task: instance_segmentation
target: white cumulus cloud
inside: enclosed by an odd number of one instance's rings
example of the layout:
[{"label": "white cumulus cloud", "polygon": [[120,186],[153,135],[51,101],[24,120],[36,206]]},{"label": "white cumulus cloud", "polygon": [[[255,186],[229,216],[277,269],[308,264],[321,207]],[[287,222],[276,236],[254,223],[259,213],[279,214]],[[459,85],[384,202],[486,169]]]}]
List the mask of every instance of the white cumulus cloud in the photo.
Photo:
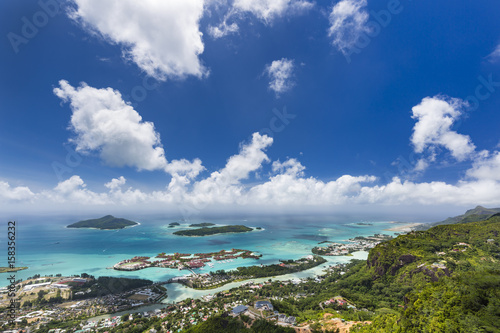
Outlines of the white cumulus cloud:
[{"label": "white cumulus cloud", "polygon": [[76,151],[83,152],[98,151],[101,158],[107,165],[120,167],[125,166],[135,167],[141,170],[151,170],[164,169],[167,164],[161,144],[159,135],[155,130],[153,123],[143,121],[141,116],[128,104],[124,102],[119,92],[110,88],[97,89],[83,84],[79,87],[75,88],[66,81],[61,80],[58,88],[54,88],[54,93],[65,102],[69,102],[73,113],[71,117],[71,128],[76,134],[74,141],[76,145]]},{"label": "white cumulus cloud", "polygon": [[294,83],[291,79],[293,74],[294,65],[292,60],[285,58],[281,58],[283,59],[273,61],[272,63],[266,66],[265,71],[269,77],[270,80],[269,84],[269,88],[274,91],[277,97],[292,88]]},{"label": "white cumulus cloud", "polygon": [[[451,126],[460,113],[463,101],[439,97],[427,98],[413,108],[413,116],[417,121],[412,138],[416,152],[421,152],[442,146],[449,150],[455,158],[468,158],[474,161],[463,178],[452,184],[443,181],[415,182],[395,177],[383,185],[375,175],[353,175],[345,174],[328,182],[305,174],[306,167],[296,158],[288,158],[283,162],[276,160],[271,165],[271,171],[264,179],[255,175],[271,161],[266,152],[273,142],[272,138],[254,132],[250,141],[240,146],[239,152],[228,158],[225,166],[201,179],[197,179],[205,169],[198,158],[191,162],[183,159],[161,164],[163,169],[172,175],[171,182],[161,189],[148,192],[132,187],[124,188],[127,180],[122,176],[114,178],[103,185],[108,189],[101,193],[90,190],[80,176],[76,175],[59,183],[52,189],[35,193],[26,187],[11,187],[7,182],[0,182],[0,204],[11,208],[13,201],[16,205],[35,206],[39,209],[56,206],[63,210],[72,207],[106,207],[129,208],[135,210],[179,212],[185,217],[205,212],[220,212],[227,209],[245,213],[278,211],[282,210],[299,212],[344,211],[349,213],[413,209],[414,215],[436,207],[454,206],[459,207],[481,205],[500,206],[500,152],[476,151],[469,138],[451,131]],[[106,112],[114,109],[116,92],[110,89],[99,90],[85,86],[76,89],[63,82],[57,92],[61,98],[71,100],[85,97],[88,95],[77,96],[79,90],[92,89],[91,94],[99,93],[100,99],[87,98],[88,104]],[[418,160],[416,169],[422,171],[435,158],[435,154]],[[90,141],[97,140],[96,148],[102,146],[101,133]],[[91,117],[86,117],[87,127],[97,126]],[[142,122],[136,121],[131,126],[135,126]],[[148,149],[155,149],[150,144]]]},{"label": "white cumulus cloud", "polygon": [[496,151],[491,154],[487,152],[482,152],[481,156],[475,161],[472,168],[467,171],[467,176],[481,180],[493,180],[500,181],[500,151]]},{"label": "white cumulus cloud", "polygon": [[411,142],[416,153],[423,153],[427,148],[433,156],[437,148],[443,147],[450,151],[451,155],[460,162],[472,157],[475,151],[475,146],[468,135],[462,135],[452,130],[451,127],[456,120],[462,115],[463,109],[466,105],[464,101],[454,98],[446,98],[442,96],[436,96],[434,97],[426,97],[417,105],[412,108],[412,118],[416,120],[411,138]]},{"label": "white cumulus cloud", "polygon": [[36,195],[27,187],[23,186],[15,187],[11,187],[9,183],[4,181],[0,181],[0,199],[11,201],[9,200],[18,201],[25,201],[33,199]]},{"label": "white cumulus cloud", "polygon": [[367,4],[367,0],[342,0],[334,5],[329,17],[330,25],[328,32],[328,34],[332,39],[333,45],[339,49],[344,55],[348,55],[355,46],[355,45],[362,34],[370,31],[367,25],[369,15],[365,8]]},{"label": "white cumulus cloud", "polygon": [[215,202],[234,203],[243,195],[244,188],[241,184],[241,180],[247,179],[252,171],[254,172],[261,168],[263,163],[270,161],[265,151],[272,143],[274,140],[266,135],[261,135],[258,133],[254,133],[251,142],[242,146],[239,153],[230,157],[227,162],[224,168],[218,171],[212,172],[209,177],[194,184],[191,195],[194,202],[201,202],[210,203]]},{"label": "white cumulus cloud", "polygon": [[111,43],[121,45],[125,58],[132,60],[138,67],[149,75],[159,80],[164,80],[168,78],[182,78],[189,75],[200,77],[206,76],[208,72],[201,62],[199,56],[204,52],[204,46],[199,28],[199,22],[204,12],[204,0],[144,0],[140,1],[130,0],[72,0],[76,7],[69,15],[93,34],[100,36]]},{"label": "white cumulus cloud", "polygon": [[96,193],[86,188],[86,185],[79,175],[75,175],[64,181],[59,182],[55,188],[51,191],[46,191],[42,194],[51,201],[61,203],[67,203],[91,205],[100,205],[111,204],[112,202],[109,198],[106,193]]},{"label": "white cumulus cloud", "polygon": [[109,182],[103,185],[112,191],[117,190],[126,183],[126,179],[122,176],[118,177],[120,178],[114,178]]},{"label": "white cumulus cloud", "polygon": [[[209,26],[208,31],[213,38],[217,39],[239,31],[239,27],[237,21],[245,16],[246,13],[250,13],[266,24],[271,25],[275,19],[288,15],[296,15],[304,13],[314,6],[313,2],[302,0],[235,0],[227,6],[227,12],[219,25],[215,26]],[[227,22],[232,21],[231,24]]]}]

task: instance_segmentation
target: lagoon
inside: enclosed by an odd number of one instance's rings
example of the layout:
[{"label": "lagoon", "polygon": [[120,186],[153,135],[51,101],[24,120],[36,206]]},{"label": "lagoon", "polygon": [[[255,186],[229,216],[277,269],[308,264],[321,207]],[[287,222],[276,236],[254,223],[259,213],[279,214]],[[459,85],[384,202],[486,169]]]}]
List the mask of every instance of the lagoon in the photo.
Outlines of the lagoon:
[{"label": "lagoon", "polygon": [[[16,272],[16,279],[25,279],[36,274],[45,275],[61,274],[65,276],[86,273],[96,276],[113,276],[148,279],[155,281],[166,281],[172,277],[190,274],[186,269],[182,271],[164,268],[149,268],[138,271],[127,272],[108,269],[118,262],[136,256],[155,256],[161,252],[174,253],[216,252],[222,249],[243,248],[262,254],[262,259],[236,259],[231,262],[214,262],[214,268],[206,266],[195,271],[202,273],[220,269],[229,270],[241,266],[276,263],[280,260],[296,259],[311,254],[311,249],[323,241],[341,242],[356,236],[367,236],[382,232],[393,235],[395,231],[383,231],[402,224],[386,221],[369,221],[370,224],[357,224],[362,221],[339,221],[332,217],[293,217],[245,218],[247,219],[226,218],[180,221],[171,217],[129,217],[141,224],[131,228],[116,230],[76,229],[64,228],[73,221],[75,217],[43,218],[27,218],[17,221],[17,251],[16,266],[29,266],[27,270]],[[239,234],[223,234],[200,237],[185,237],[173,235],[173,232],[187,228],[193,223],[212,222],[218,226],[232,224],[243,224],[254,228],[259,227],[263,229]],[[169,303],[192,297],[197,298],[209,293],[217,292],[217,289],[206,291],[196,291],[177,284],[170,284],[168,287],[169,297],[164,301]],[[325,257],[329,262],[315,268],[288,276],[279,277],[280,280],[318,275],[327,266],[335,263],[346,262],[355,257]],[[356,258],[365,259],[367,253],[356,253]],[[5,279],[0,279],[0,286],[6,286],[9,282]],[[229,284],[221,287],[222,291],[231,288],[233,284]],[[181,224],[172,228],[169,224],[177,221]],[[0,246],[4,247],[5,240],[1,240]]]}]

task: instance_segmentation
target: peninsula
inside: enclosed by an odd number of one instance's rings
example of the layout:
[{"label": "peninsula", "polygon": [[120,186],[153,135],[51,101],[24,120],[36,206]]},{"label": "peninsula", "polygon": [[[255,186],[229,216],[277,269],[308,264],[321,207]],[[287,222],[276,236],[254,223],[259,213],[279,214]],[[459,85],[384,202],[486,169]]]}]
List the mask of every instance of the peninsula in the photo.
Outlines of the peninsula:
[{"label": "peninsula", "polygon": [[222,250],[218,252],[202,253],[197,253],[193,255],[189,253],[176,253],[169,255],[163,252],[156,256],[157,260],[150,260],[150,257],[145,257],[137,256],[131,259],[124,260],[114,265],[112,268],[116,270],[127,271],[133,271],[140,270],[151,267],[159,267],[175,269],[192,269],[204,267],[206,264],[213,268],[212,260],[226,263],[238,258],[247,259],[258,259],[263,255],[259,254],[256,254],[248,250],[232,248],[231,251],[226,250]]},{"label": "peninsula", "polygon": [[117,218],[111,215],[109,215],[96,219],[92,219],[80,221],[67,226],[67,228],[94,228],[102,230],[109,230],[122,229],[126,227],[133,226],[137,225],[139,223],[122,218]]},{"label": "peninsula", "polygon": [[0,267],[0,273],[10,273],[19,271],[24,270],[29,268],[27,267]]},{"label": "peninsula", "polygon": [[182,230],[177,231],[173,233],[174,235],[185,236],[205,236],[226,233],[240,233],[252,231],[253,229],[249,227],[242,225],[227,225],[229,226],[213,227],[202,227],[198,229]]}]

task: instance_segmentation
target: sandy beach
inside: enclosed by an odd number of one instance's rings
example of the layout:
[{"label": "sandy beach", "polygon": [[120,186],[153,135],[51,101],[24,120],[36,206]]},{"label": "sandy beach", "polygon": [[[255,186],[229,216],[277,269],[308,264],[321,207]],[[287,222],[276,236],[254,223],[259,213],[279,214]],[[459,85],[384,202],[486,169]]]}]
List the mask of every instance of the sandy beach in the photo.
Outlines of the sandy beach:
[{"label": "sandy beach", "polygon": [[395,226],[390,228],[384,229],[384,231],[403,232],[409,232],[414,228],[417,226],[421,225],[423,223],[407,223],[409,224],[398,225],[400,226]]}]

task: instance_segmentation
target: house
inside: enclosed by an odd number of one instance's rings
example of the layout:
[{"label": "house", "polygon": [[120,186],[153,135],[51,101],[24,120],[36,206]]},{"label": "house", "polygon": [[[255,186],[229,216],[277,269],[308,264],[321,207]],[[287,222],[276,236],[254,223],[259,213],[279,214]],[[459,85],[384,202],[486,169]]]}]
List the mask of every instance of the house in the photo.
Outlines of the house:
[{"label": "house", "polygon": [[292,316],[291,316],[286,319],[286,323],[290,324],[291,325],[295,325],[296,321],[296,318]]},{"label": "house", "polygon": [[258,301],[255,303],[255,307],[256,309],[267,310],[273,311],[274,309],[272,304],[268,301]]},{"label": "house", "polygon": [[345,305],[347,302],[341,299],[337,299],[336,302],[341,306]]},{"label": "house", "polygon": [[243,305],[238,305],[232,309],[232,314],[236,316],[241,314],[248,310],[248,307]]}]

